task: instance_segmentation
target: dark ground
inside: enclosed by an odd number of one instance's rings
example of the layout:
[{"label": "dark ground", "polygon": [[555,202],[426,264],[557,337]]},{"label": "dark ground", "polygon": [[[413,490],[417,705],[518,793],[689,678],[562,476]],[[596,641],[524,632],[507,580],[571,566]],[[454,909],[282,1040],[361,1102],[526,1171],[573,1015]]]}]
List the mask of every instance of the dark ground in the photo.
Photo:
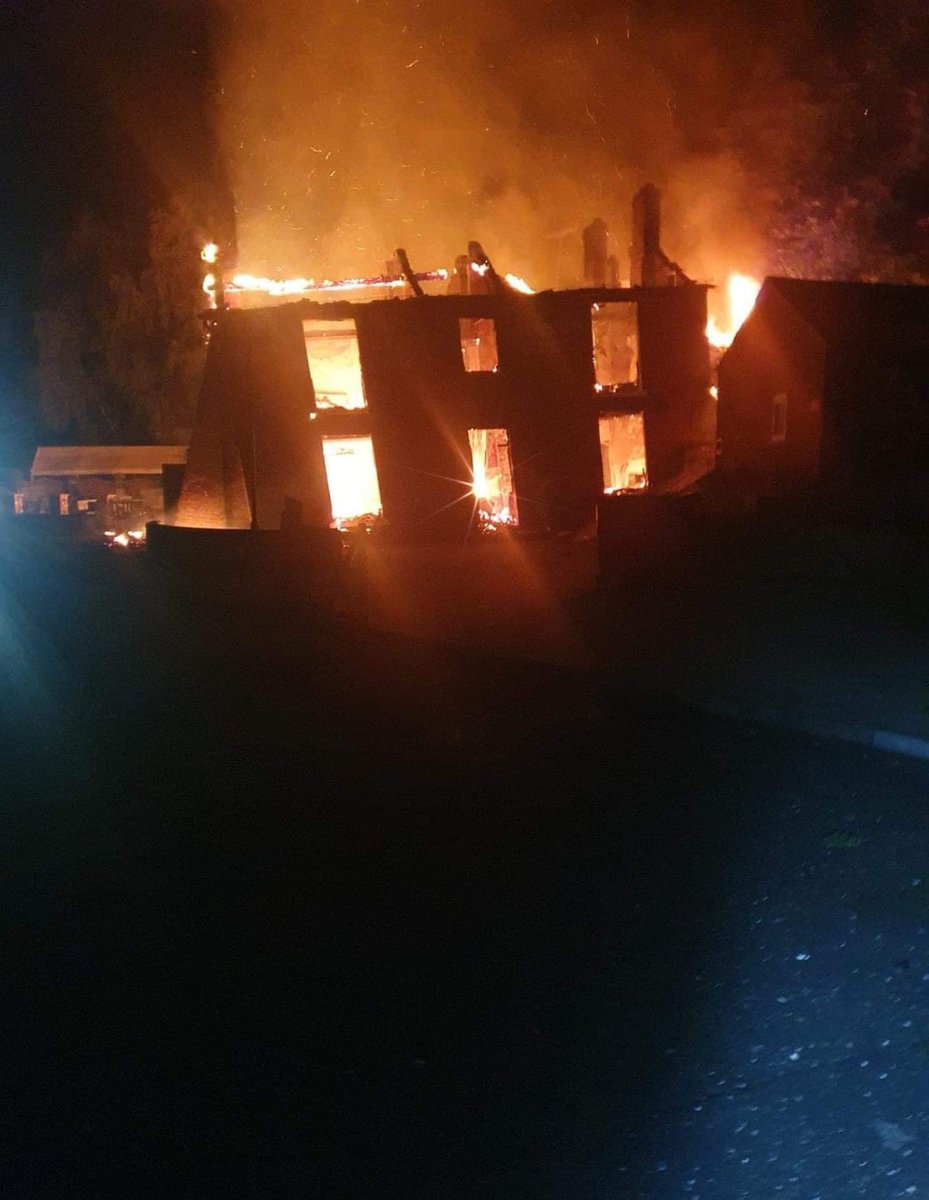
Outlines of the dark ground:
[{"label": "dark ground", "polygon": [[690,1198],[904,1196],[929,1189],[929,839],[929,765],[725,721],[614,691],[591,676],[361,631],[311,614],[231,606],[210,610],[132,566],[120,581],[101,565],[63,573],[6,555],[0,587],[0,648],[4,663],[3,849],[4,1196],[309,1196]]}]

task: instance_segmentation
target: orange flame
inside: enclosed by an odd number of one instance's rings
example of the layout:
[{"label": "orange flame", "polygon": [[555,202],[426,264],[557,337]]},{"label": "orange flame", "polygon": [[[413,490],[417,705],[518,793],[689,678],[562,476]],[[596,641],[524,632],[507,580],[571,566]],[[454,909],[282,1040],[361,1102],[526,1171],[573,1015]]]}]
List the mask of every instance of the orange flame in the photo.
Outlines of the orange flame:
[{"label": "orange flame", "polygon": [[[277,297],[301,295],[305,293],[322,291],[333,292],[383,288],[400,289],[408,286],[406,276],[381,276],[363,277],[335,280],[298,277],[289,279],[276,279],[244,273],[236,273],[227,284],[227,291],[257,292]],[[444,281],[448,279],[448,271],[441,267],[433,271],[415,274],[415,279],[425,282]]]},{"label": "orange flame", "polygon": [[476,500],[492,500],[499,490],[494,488],[487,476],[483,460],[476,460],[473,469],[473,481],[472,492]]},{"label": "orange flame", "polygon": [[707,323],[706,335],[710,344],[718,348],[726,348],[731,344],[734,337],[753,309],[761,284],[757,279],[737,273],[729,275],[726,286],[726,294],[729,318],[723,327],[717,323],[716,317],[711,315]]},{"label": "orange flame", "polygon": [[[209,298],[211,308],[215,309],[217,305],[216,289],[217,285],[217,277],[215,271],[210,271],[204,275],[202,283],[202,290]],[[212,267],[216,265],[218,260],[219,248],[215,242],[209,242],[201,248],[200,257],[203,262]]]}]

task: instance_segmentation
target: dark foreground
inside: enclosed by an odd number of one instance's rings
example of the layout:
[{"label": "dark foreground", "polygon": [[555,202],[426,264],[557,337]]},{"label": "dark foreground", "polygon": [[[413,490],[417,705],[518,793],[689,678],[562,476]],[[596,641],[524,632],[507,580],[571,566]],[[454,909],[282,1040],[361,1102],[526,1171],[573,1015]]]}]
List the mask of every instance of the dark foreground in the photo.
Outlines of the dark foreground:
[{"label": "dark foreground", "polygon": [[2,590],[4,859],[0,895],[3,929],[3,1196],[309,1196],[690,1198],[904,1196],[929,1190],[929,765],[658,707],[579,675],[364,633],[306,614],[206,607],[150,578],[106,579],[89,567],[68,580],[9,562]]}]

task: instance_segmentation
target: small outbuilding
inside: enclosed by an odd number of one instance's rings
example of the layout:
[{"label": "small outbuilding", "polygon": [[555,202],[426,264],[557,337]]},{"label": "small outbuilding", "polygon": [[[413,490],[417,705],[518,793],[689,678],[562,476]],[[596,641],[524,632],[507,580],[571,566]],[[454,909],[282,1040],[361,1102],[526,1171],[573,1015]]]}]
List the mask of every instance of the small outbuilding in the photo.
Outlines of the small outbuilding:
[{"label": "small outbuilding", "polygon": [[152,445],[134,446],[99,445],[95,446],[39,446],[33,461],[29,481],[18,494],[18,510],[22,512],[42,512],[65,516],[94,513],[113,520],[135,518],[141,521],[161,517],[177,503],[187,456],[187,446]]}]

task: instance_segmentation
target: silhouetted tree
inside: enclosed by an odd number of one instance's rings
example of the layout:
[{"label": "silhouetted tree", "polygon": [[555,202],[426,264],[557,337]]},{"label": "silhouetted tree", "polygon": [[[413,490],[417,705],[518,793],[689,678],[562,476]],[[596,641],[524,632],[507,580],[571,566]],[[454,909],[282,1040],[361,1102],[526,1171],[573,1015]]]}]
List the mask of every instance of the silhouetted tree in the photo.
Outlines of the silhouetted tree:
[{"label": "silhouetted tree", "polygon": [[929,180],[929,88],[924,69],[925,48],[929,37],[929,9],[919,0],[886,0],[868,5],[873,19],[864,20],[842,50],[821,64],[818,79],[811,74],[807,92],[815,101],[815,123],[791,178],[785,179],[769,234],[772,266],[784,273],[837,278],[908,281],[920,279],[929,269],[929,246],[919,220],[926,215],[925,190]]},{"label": "silhouetted tree", "polygon": [[127,227],[113,229],[89,212],[79,215],[61,254],[45,262],[43,274],[43,303],[35,318],[37,357],[36,383],[42,421],[52,433],[78,441],[125,442],[172,441],[183,437],[191,425],[206,347],[201,317],[205,305],[196,224],[181,201],[152,211],[142,238]]}]

